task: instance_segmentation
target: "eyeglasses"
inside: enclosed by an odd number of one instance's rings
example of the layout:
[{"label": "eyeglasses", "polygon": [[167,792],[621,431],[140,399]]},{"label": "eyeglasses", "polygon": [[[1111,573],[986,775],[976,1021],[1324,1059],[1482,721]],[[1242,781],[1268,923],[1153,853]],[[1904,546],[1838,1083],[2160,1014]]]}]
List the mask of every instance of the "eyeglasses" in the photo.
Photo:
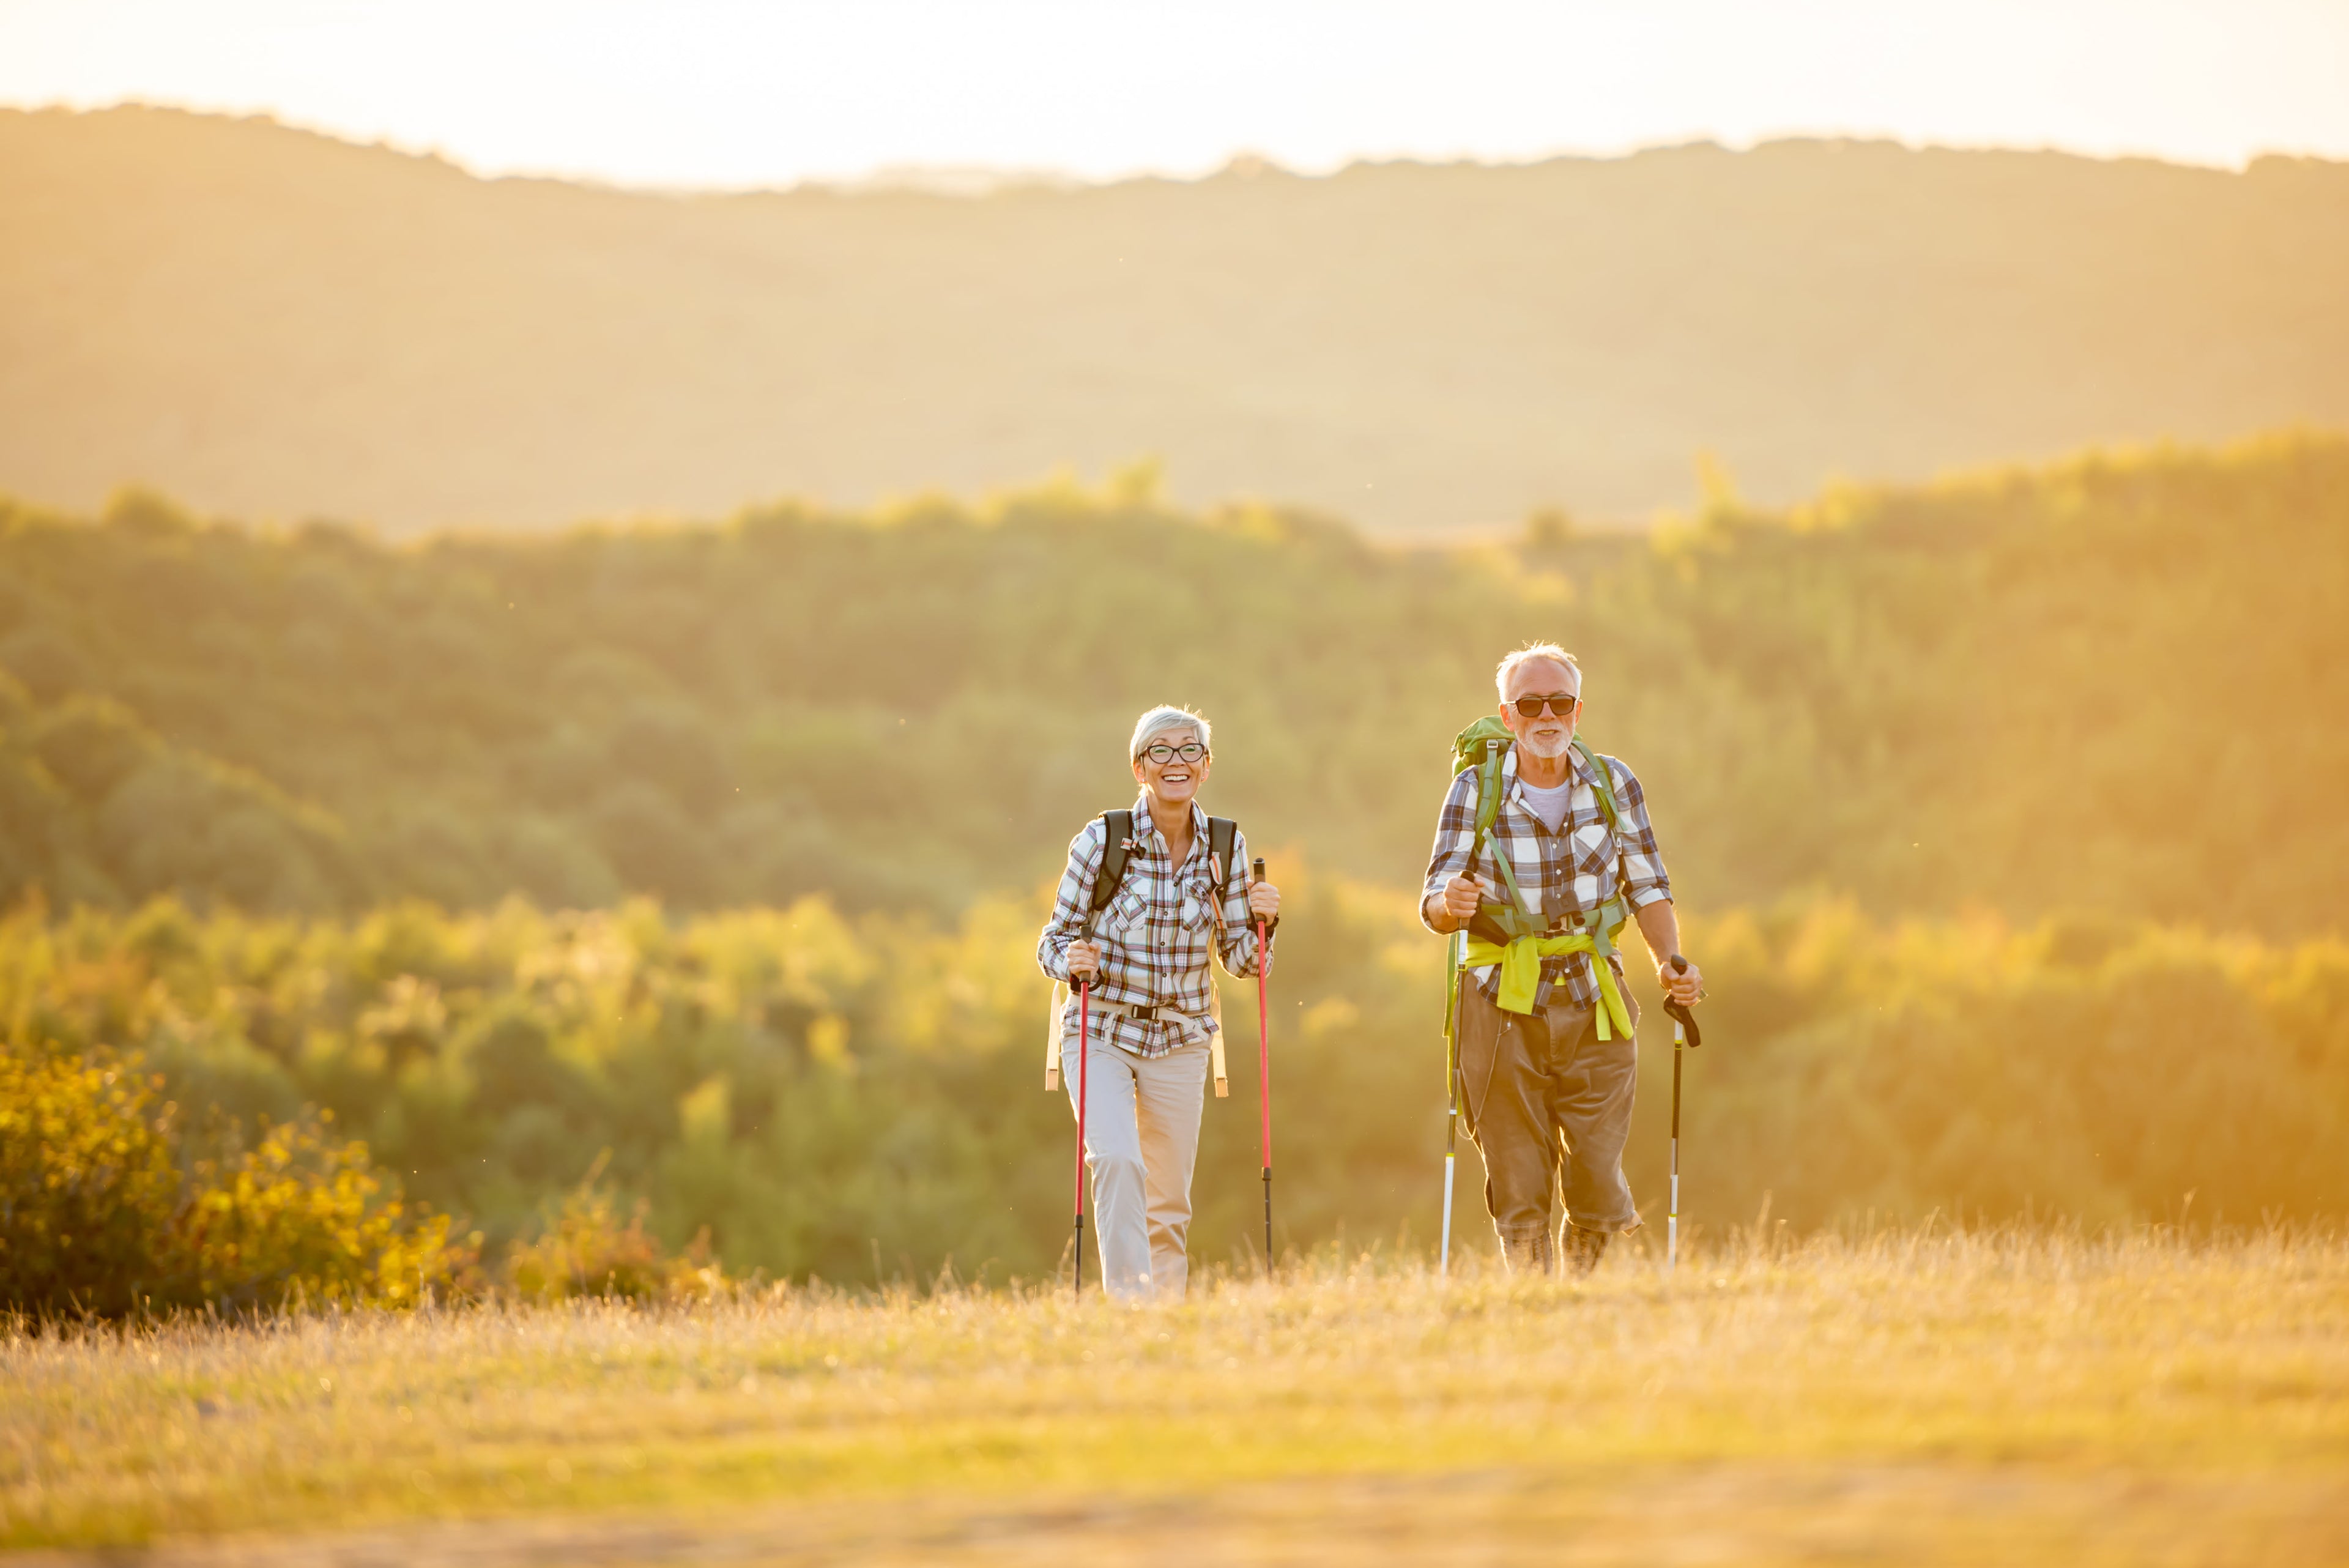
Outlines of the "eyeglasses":
[{"label": "eyeglasses", "polygon": [[1159,743],[1149,746],[1140,755],[1155,764],[1163,766],[1179,758],[1182,762],[1195,763],[1208,755],[1206,747],[1197,742],[1188,742],[1179,746]]},{"label": "eyeglasses", "polygon": [[1531,719],[1541,716],[1546,706],[1555,716],[1563,719],[1571,718],[1578,703],[1578,698],[1572,693],[1527,694],[1516,700],[1513,705],[1521,717]]}]

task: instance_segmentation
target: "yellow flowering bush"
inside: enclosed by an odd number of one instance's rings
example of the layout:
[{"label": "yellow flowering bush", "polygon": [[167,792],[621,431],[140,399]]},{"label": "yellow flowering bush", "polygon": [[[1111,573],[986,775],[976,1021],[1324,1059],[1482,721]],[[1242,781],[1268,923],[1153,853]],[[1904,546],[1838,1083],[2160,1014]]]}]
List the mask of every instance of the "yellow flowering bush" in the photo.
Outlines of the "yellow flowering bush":
[{"label": "yellow flowering bush", "polygon": [[448,1217],[409,1208],[370,1168],[365,1145],[329,1135],[330,1112],[313,1123],[265,1123],[253,1147],[201,1147],[176,1103],[160,1099],[162,1081],[104,1049],[69,1056],[12,1044],[0,1053],[0,1305],[38,1316],[114,1316],[202,1306],[267,1309],[295,1303],[409,1306],[469,1266],[466,1250],[450,1244]]},{"label": "yellow flowering bush", "polygon": [[581,1297],[616,1297],[637,1300],[668,1300],[718,1294],[727,1284],[721,1270],[709,1257],[709,1232],[705,1226],[682,1255],[672,1255],[644,1226],[648,1205],[639,1199],[624,1224],[613,1194],[596,1181],[605,1162],[600,1158],[586,1179],[554,1208],[542,1234],[533,1242],[516,1245],[508,1255],[507,1276],[513,1292],[525,1299],[547,1301]]},{"label": "yellow flowering bush", "polygon": [[155,1103],[159,1082],[107,1062],[37,1055],[11,1049],[0,1054],[0,1303],[45,1314],[82,1312],[116,1315],[132,1310],[151,1293],[171,1293],[179,1262],[173,1247],[163,1246],[181,1205],[182,1179],[172,1159],[177,1106]]}]

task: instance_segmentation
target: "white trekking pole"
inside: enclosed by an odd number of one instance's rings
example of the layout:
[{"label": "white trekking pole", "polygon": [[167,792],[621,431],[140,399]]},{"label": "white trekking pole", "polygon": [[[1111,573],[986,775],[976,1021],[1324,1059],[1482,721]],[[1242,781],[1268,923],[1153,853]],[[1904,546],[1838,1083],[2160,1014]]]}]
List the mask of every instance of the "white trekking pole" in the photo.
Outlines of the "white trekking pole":
[{"label": "white trekking pole", "polygon": [[[1682,1047],[1695,1048],[1701,1045],[1701,1033],[1689,1009],[1668,997],[1664,1007],[1673,1020],[1673,1044],[1672,1097],[1671,1119],[1670,1187],[1667,1240],[1667,1273],[1676,1271],[1678,1222],[1680,1204],[1680,1160]],[[1686,959],[1676,953],[1670,959],[1675,972],[1686,972]]]},{"label": "white trekking pole", "polygon": [[1456,1133],[1459,1116],[1459,1068],[1457,1052],[1458,980],[1467,938],[1464,930],[1454,934],[1448,946],[1447,1013],[1444,1024],[1447,1066],[1447,1120],[1439,1267],[1439,1279],[1448,1275],[1448,1260],[1454,1206]]}]

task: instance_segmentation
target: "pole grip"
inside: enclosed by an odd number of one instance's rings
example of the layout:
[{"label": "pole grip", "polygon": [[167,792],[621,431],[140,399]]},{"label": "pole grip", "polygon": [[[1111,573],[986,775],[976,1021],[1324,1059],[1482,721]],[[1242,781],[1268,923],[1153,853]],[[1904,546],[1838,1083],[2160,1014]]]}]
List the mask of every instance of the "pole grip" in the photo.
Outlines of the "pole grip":
[{"label": "pole grip", "polygon": [[[1701,1033],[1691,1009],[1671,999],[1667,992],[1664,1010],[1675,1022],[1678,1033],[1684,1034],[1687,1045],[1692,1049],[1702,1044]],[[1688,968],[1687,961],[1678,952],[1671,955],[1670,962],[1675,972],[1685,973]]]}]

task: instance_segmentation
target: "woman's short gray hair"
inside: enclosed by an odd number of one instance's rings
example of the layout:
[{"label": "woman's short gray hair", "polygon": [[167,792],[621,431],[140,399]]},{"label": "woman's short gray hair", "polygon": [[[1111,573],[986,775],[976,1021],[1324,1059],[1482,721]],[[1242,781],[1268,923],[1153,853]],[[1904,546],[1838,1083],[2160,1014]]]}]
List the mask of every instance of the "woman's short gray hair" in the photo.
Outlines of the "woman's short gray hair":
[{"label": "woman's short gray hair", "polygon": [[1178,729],[1187,728],[1195,730],[1200,745],[1212,750],[1210,723],[1205,717],[1186,708],[1161,704],[1143,713],[1134,727],[1129,751],[1130,759],[1138,760],[1155,736]]}]

